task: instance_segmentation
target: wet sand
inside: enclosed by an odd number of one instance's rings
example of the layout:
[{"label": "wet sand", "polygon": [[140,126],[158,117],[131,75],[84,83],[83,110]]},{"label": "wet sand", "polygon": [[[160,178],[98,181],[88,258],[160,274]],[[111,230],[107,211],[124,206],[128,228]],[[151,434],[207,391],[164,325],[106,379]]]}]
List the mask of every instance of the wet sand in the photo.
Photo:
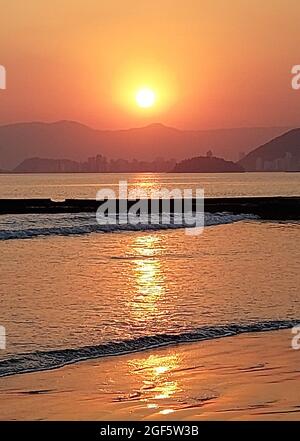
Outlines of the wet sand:
[{"label": "wet sand", "polygon": [[248,334],[197,343],[185,344],[121,356],[111,357],[83,362],[55,370],[5,377],[0,380],[0,420],[182,420],[300,420],[300,352],[291,348],[292,330]]}]

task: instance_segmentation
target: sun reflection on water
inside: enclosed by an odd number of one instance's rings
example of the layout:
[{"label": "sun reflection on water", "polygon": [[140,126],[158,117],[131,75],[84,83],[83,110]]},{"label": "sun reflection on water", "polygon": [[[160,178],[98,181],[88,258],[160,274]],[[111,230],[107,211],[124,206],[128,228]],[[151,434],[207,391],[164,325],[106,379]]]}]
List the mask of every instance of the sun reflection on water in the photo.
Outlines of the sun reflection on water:
[{"label": "sun reflection on water", "polygon": [[128,362],[130,370],[134,376],[138,376],[138,379],[141,385],[140,388],[142,398],[141,401],[144,401],[148,409],[162,409],[158,412],[164,414],[176,411],[170,408],[170,401],[181,389],[177,380],[171,379],[171,373],[179,367],[181,361],[179,356],[176,352],[172,354],[162,355],[153,354],[146,358],[137,358]]},{"label": "sun reflection on water", "polygon": [[[133,320],[143,326],[151,326],[151,322],[161,320],[169,313],[164,306],[164,300],[167,294],[167,279],[164,270],[164,262],[162,258],[164,252],[163,235],[148,233],[143,235],[133,236],[129,246],[129,255],[135,257],[130,262],[132,273],[128,304],[131,315]],[[140,387],[139,393],[143,402],[148,409],[160,409],[159,412],[170,413],[174,411],[170,407],[170,400],[180,389],[178,382],[171,377],[171,371],[177,369],[180,363],[179,356],[175,352],[169,355],[161,355],[153,354],[148,357],[137,357],[136,359],[128,361],[130,370],[132,375],[136,376]]]},{"label": "sun reflection on water", "polygon": [[162,263],[160,259],[160,255],[162,248],[161,237],[158,235],[147,234],[132,238],[131,248],[137,258],[132,261],[133,280],[132,295],[130,298],[130,310],[135,321],[142,322],[146,322],[154,319],[163,312],[160,308],[160,304],[166,292],[166,283],[164,274],[162,268]]}]

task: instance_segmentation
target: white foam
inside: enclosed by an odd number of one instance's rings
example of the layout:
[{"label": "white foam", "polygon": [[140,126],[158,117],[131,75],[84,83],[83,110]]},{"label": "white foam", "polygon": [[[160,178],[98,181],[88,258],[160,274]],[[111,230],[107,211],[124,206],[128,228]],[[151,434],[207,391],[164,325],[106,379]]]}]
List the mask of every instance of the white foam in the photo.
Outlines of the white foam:
[{"label": "white foam", "polygon": [[[158,224],[142,223],[134,225],[130,224],[102,225],[97,224],[95,215],[90,213],[79,213],[77,214],[36,214],[14,215],[5,215],[1,217],[0,228],[0,240],[24,239],[28,239],[45,236],[61,236],[80,235],[94,233],[109,233],[121,231],[139,231],[156,230],[184,228],[188,226],[183,223],[179,225],[172,222],[165,224]],[[226,224],[244,220],[257,219],[257,216],[249,214],[213,213],[205,213],[205,227],[210,226]]]}]

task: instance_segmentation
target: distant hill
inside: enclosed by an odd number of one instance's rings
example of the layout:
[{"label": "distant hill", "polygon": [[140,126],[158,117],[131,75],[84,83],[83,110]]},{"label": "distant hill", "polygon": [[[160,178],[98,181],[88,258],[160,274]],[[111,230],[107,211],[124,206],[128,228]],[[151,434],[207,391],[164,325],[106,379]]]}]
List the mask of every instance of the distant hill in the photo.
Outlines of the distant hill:
[{"label": "distant hill", "polygon": [[15,173],[58,173],[75,172],[79,171],[79,166],[77,162],[66,159],[61,159],[35,158],[28,158],[21,162],[13,171]]},{"label": "distant hill", "polygon": [[221,158],[205,156],[201,156],[188,159],[184,160],[178,163],[172,171],[172,172],[177,173],[195,173],[199,172],[204,173],[233,172],[243,172],[244,170],[241,166],[231,161],[227,161]]},{"label": "distant hill", "polygon": [[242,159],[239,161],[239,165],[245,168],[246,171],[300,171],[300,129],[298,128],[289,131],[278,137],[264,144],[252,151]]},{"label": "distant hill", "polygon": [[247,153],[257,146],[288,130],[288,128],[241,128],[210,130],[180,130],[159,124],[153,124],[146,127],[112,131],[104,130],[97,130],[76,122],[68,121],[58,121],[60,122],[48,123],[38,122],[13,124],[0,126],[0,168],[11,170],[27,158],[38,157],[57,159],[69,158],[70,160],[81,161],[90,156],[101,154],[111,158],[116,158],[152,160],[156,157],[174,158],[180,160],[187,156],[193,156],[204,155],[208,149],[212,149],[214,155],[235,161],[239,159],[239,153]]}]

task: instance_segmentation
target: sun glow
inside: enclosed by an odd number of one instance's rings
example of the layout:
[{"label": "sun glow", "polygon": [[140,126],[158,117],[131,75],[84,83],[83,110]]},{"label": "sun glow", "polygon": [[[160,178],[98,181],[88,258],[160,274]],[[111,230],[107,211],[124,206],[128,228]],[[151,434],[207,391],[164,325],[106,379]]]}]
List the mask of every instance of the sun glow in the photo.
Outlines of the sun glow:
[{"label": "sun glow", "polygon": [[159,116],[163,114],[173,107],[177,100],[177,86],[174,78],[166,70],[148,63],[141,64],[130,63],[122,68],[118,73],[114,87],[114,102],[117,108],[119,107],[123,109],[125,115],[127,114],[135,118],[131,124],[136,124],[141,119],[146,122],[156,122]]},{"label": "sun glow", "polygon": [[152,107],[155,103],[156,98],[155,94],[153,90],[148,88],[142,88],[144,89],[140,89],[136,94],[136,102],[139,107],[146,108]]}]

